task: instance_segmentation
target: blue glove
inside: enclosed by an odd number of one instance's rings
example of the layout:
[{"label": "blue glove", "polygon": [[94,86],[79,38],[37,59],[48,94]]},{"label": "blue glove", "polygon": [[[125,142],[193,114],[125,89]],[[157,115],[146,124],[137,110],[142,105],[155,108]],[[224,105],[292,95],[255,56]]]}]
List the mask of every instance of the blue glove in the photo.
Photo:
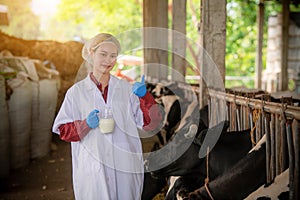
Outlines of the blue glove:
[{"label": "blue glove", "polygon": [[99,123],[99,117],[98,119],[97,113],[99,113],[99,110],[94,109],[94,110],[90,112],[86,120],[87,125],[92,129],[94,129],[94,128],[98,127]]},{"label": "blue glove", "polygon": [[142,82],[138,82],[134,83],[133,88],[132,86],[133,93],[139,97],[144,97],[146,95],[147,89],[145,83],[145,77],[143,74],[141,81]]}]

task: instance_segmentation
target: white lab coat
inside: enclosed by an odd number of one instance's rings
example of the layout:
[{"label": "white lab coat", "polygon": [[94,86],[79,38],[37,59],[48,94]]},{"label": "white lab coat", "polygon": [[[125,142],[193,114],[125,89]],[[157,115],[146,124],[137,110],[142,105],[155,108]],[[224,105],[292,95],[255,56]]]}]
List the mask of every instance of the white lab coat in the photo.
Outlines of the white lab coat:
[{"label": "white lab coat", "polygon": [[88,74],[85,79],[73,85],[67,92],[63,103],[53,125],[53,132],[60,134],[58,127],[63,124],[77,120],[84,120],[93,109],[101,110],[104,106],[111,106],[115,123],[115,127],[113,132],[108,134],[101,133],[99,128],[93,129],[79,142],[71,142],[72,152],[73,186],[76,200],[129,200],[140,199],[143,186],[143,168],[142,147],[137,128],[143,127],[143,115],[140,106],[138,97],[132,93],[131,85],[130,84],[111,75],[108,90],[107,102],[106,104],[100,92]]}]

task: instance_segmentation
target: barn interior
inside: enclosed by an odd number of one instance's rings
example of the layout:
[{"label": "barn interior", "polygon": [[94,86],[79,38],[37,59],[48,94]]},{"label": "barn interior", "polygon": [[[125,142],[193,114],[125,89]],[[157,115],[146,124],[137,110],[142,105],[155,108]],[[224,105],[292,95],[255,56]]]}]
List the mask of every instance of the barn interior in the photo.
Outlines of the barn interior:
[{"label": "barn interior", "polygon": [[[266,137],[266,174],[265,185],[271,185],[283,173],[287,174],[285,180],[289,185],[287,193],[287,199],[299,199],[299,170],[300,68],[300,12],[292,11],[291,7],[299,8],[300,0],[256,0],[256,20],[257,28],[256,39],[254,87],[226,87],[225,82],[233,77],[226,75],[226,32],[227,0],[198,1],[200,20],[196,21],[198,28],[198,41],[192,41],[188,38],[187,21],[187,0],[140,0],[142,27],[118,35],[120,40],[128,34],[135,34],[142,46],[137,48],[143,55],[139,57],[132,55],[120,57],[118,62],[119,66],[142,66],[136,71],[115,71],[115,75],[132,83],[139,80],[141,75],[144,74],[151,93],[159,103],[166,101],[173,103],[177,100],[180,104],[182,117],[172,131],[176,135],[187,111],[187,104],[197,101],[198,110],[208,105],[208,127],[213,127],[225,120],[229,120],[228,131],[236,131],[251,130],[251,138],[253,148],[262,138]],[[81,54],[84,43],[80,41],[31,40],[21,38],[1,31],[1,27],[9,27],[11,22],[9,16],[10,8],[0,1],[0,43],[1,117],[0,152],[1,156],[0,175],[0,199],[73,199],[70,143],[61,141],[57,135],[52,133],[53,121],[61,105],[67,90],[87,74]],[[155,134],[150,137],[141,137],[145,153],[150,152],[154,144],[159,143],[161,148],[172,139],[162,143]],[[270,17],[264,23],[266,6],[268,1],[274,1],[280,5],[281,9],[276,15]],[[151,199],[164,199],[168,188],[167,184]],[[169,90],[176,98],[172,100],[166,98],[165,90]],[[134,54],[134,50],[124,48],[126,54]],[[188,58],[187,52],[189,48],[194,54],[192,58]],[[263,50],[263,41],[267,41],[267,49]],[[187,75],[188,68],[193,70],[193,75]],[[170,14],[172,17],[171,26],[168,20]],[[254,199],[249,193],[245,198]],[[265,53],[266,59],[262,60]]]}]

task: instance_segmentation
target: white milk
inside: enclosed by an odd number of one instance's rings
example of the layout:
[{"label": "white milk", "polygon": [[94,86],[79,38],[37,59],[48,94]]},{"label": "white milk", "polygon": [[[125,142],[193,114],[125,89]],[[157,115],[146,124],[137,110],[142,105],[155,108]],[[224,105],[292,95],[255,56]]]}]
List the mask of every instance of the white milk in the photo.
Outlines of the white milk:
[{"label": "white milk", "polygon": [[100,111],[100,119],[99,126],[101,133],[109,133],[113,131],[114,130],[114,126],[115,126],[113,117],[111,108],[107,107],[106,107],[101,110]]},{"label": "white milk", "polygon": [[101,119],[100,120],[99,127],[101,132],[104,133],[109,133],[113,131],[114,129],[114,119],[112,118],[105,119],[103,118]]}]

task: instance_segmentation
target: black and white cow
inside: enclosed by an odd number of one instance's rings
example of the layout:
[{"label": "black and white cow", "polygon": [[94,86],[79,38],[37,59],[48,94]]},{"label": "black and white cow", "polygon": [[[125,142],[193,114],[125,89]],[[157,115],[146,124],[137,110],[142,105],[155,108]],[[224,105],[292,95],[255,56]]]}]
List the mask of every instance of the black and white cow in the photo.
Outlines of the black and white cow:
[{"label": "black and white cow", "polygon": [[[162,177],[179,176],[180,178],[175,183],[175,187],[170,187],[166,199],[176,199],[176,193],[181,187],[191,191],[203,184],[206,177],[206,164],[205,160],[206,148],[209,146],[211,150],[209,154],[209,176],[211,180],[222,174],[229,169],[243,157],[248,153],[252,146],[250,138],[250,130],[231,132],[226,131],[229,126],[229,122],[225,121],[214,127],[203,131],[199,134],[197,136],[180,158],[166,166],[156,170],[152,171],[153,176]],[[148,164],[160,162],[150,157],[148,159]],[[173,148],[176,152],[176,148],[180,149],[183,143],[177,143],[177,147]],[[165,152],[164,155],[170,154],[170,152]],[[199,159],[199,153],[201,157]]]},{"label": "black and white cow", "polygon": [[[168,193],[166,199],[176,199],[176,194],[178,190],[183,189],[187,191],[192,191],[199,187],[200,185],[204,185],[204,182],[207,175],[206,171],[208,167],[209,174],[208,176],[210,180],[213,180],[227,171],[237,162],[241,159],[247,154],[247,150],[251,149],[251,144],[249,140],[249,136],[246,135],[250,133],[250,130],[229,133],[222,133],[220,139],[212,150],[209,154],[209,161],[207,166],[205,161],[203,158],[201,164],[199,167],[202,170],[200,174],[192,174],[193,183],[185,181],[191,179],[189,175],[182,176],[176,181],[175,186],[177,185],[178,188],[174,187],[175,188],[170,188]],[[237,146],[238,144],[245,144],[245,146]],[[232,137],[225,137],[227,136],[234,136]],[[240,143],[238,141],[241,139]]]},{"label": "black and white cow", "polygon": [[165,115],[163,123],[164,126],[161,132],[161,135],[158,135],[162,146],[166,144],[170,139],[174,133],[179,124],[183,114],[185,111],[187,106],[184,102],[180,103],[180,99],[175,95],[168,95],[166,96],[162,96],[161,99],[161,105],[164,107]]},{"label": "black and white cow", "polygon": [[175,95],[181,98],[185,97],[184,96],[184,90],[178,87],[177,83],[175,82],[170,82],[165,84],[161,83],[157,83],[154,87],[153,85],[149,87],[149,89],[152,88],[152,89],[150,93],[155,97],[153,98],[157,98],[157,99],[163,96],[171,95]]},{"label": "black and white cow", "polygon": [[[191,120],[193,114],[199,116],[202,124],[201,123],[202,128],[203,126],[208,127],[208,107],[207,105],[202,108],[199,111],[199,105],[197,101],[189,102],[183,102],[179,99],[172,101],[173,96],[164,96],[163,98],[162,96],[164,106],[167,105],[164,110],[165,110],[165,118],[163,123],[164,125],[162,129],[159,133],[158,136],[160,139],[161,146],[163,146],[167,144],[177,131],[178,132],[184,126],[189,123],[189,120]],[[172,104],[171,106],[169,105]]]},{"label": "black and white cow", "polygon": [[[197,101],[189,102],[182,102],[179,104],[179,99],[171,90],[165,89],[164,90],[165,93],[157,93],[164,96],[161,97],[163,103],[162,103],[165,107],[166,116],[164,126],[162,132],[167,133],[163,135],[167,136],[164,141],[160,140],[161,143],[160,148],[168,140],[172,137],[175,132],[184,132],[185,137],[192,138],[198,130],[198,127],[201,127],[199,131],[207,128],[208,124],[208,105],[199,110],[199,105]],[[166,182],[166,177],[155,178],[150,175],[147,171],[144,175],[144,188],[143,192],[142,199],[150,199],[156,194],[163,188],[162,183]],[[158,148],[151,150],[154,151],[158,149]],[[150,89],[154,87],[151,85]],[[151,95],[156,96],[155,93]],[[189,125],[193,125],[190,128]],[[178,90],[176,93],[179,94]]]},{"label": "black and white cow", "polygon": [[[184,125],[180,125],[181,128],[178,130],[174,136],[167,145],[157,151],[152,152],[146,159],[145,163],[146,170],[151,172],[154,176],[157,175],[157,177],[165,177],[170,176],[166,172],[169,168],[173,171],[169,165],[176,167],[176,164],[173,162],[177,162],[180,160],[184,160],[188,159],[189,155],[187,155],[187,151],[193,153],[199,151],[199,146],[193,143],[195,135],[199,134],[203,130],[206,128],[204,123],[199,117],[199,110],[194,109],[192,114],[190,116],[188,120],[182,120],[183,123],[187,123]],[[159,172],[163,169],[162,173]],[[196,113],[195,116],[193,113]]]},{"label": "black and white cow", "polygon": [[[154,86],[153,85],[147,86],[152,89],[151,93],[159,104],[164,108],[164,113],[165,113],[163,121],[163,127],[161,131],[157,135],[160,142],[161,146],[164,146],[168,142],[175,132],[184,116],[187,113],[189,113],[188,108],[192,102],[188,101],[185,97],[185,90],[181,88],[174,82],[166,84],[159,83]],[[208,113],[206,110],[206,114],[208,117]]]},{"label": "black and white cow", "polygon": [[[204,129],[207,128],[203,121],[200,119],[199,121],[199,112],[198,105],[192,105],[191,103],[191,107],[187,110],[192,110],[192,112],[188,115],[190,116],[184,116],[183,120],[181,120],[180,128],[181,129],[176,131],[175,137],[171,139],[176,143],[180,143],[181,140],[185,140],[184,141],[188,140],[192,143],[193,139],[197,132],[199,129],[199,131]],[[147,170],[145,170],[144,188],[143,193],[143,198],[141,199],[150,199],[147,197],[151,196],[151,197],[158,192],[160,192],[161,189],[166,186],[166,184],[163,186],[160,184],[162,180],[166,182],[166,177],[155,177],[149,176],[151,172],[147,172]],[[158,150],[158,145],[155,145],[156,147],[150,151],[154,154],[160,154],[161,152],[156,150]],[[171,147],[170,145],[165,148],[172,148],[173,146]],[[150,186],[155,184],[155,187]],[[145,162],[148,162],[147,158]],[[165,149],[162,150],[165,151]]]},{"label": "black and white cow", "polygon": [[[162,188],[164,188],[167,182],[165,178],[161,178],[153,177],[150,172],[145,172],[144,175],[144,179],[142,195],[141,199],[144,200],[152,200],[160,191],[161,193]],[[158,142],[154,143],[152,148],[151,151],[152,152],[153,152],[159,149],[160,147],[158,143],[156,143]]]},{"label": "black and white cow", "polygon": [[184,94],[180,88],[174,83],[166,86],[164,86],[161,84],[157,84],[155,88],[153,89],[152,94],[156,99],[156,100],[164,109],[165,116],[164,117],[163,123],[163,127],[162,129],[157,135],[161,144],[161,146],[165,145],[170,139],[174,133],[176,128],[177,128],[189,104],[189,103],[185,101],[184,96]]},{"label": "black and white cow", "polygon": [[152,200],[157,194],[161,192],[162,189],[166,186],[167,182],[166,178],[157,178],[152,176],[150,172],[145,172],[144,175],[144,185],[142,193],[142,195],[141,199],[144,200]]},{"label": "black and white cow", "polygon": [[[206,134],[207,129],[198,130],[196,138],[186,138],[184,134],[188,132],[188,126],[187,126],[180,129],[180,131],[176,133],[174,138],[163,148],[159,152],[155,152],[148,157],[146,162],[148,169],[154,176],[158,177],[181,176],[189,174],[194,174],[195,172],[199,172],[200,168],[199,167],[203,160],[198,157],[198,154],[204,138],[202,133]],[[224,122],[213,128],[211,130],[215,129],[225,132],[230,124],[228,122]],[[167,160],[170,160],[167,165],[165,164]],[[179,152],[182,155],[178,155]]]},{"label": "black and white cow", "polygon": [[176,199],[177,195],[176,197],[178,191],[193,191],[200,187],[198,186],[203,184],[203,179],[200,178],[196,176],[171,176],[169,179],[169,188],[166,194],[165,199],[166,200],[172,200]]},{"label": "black and white cow", "polygon": [[255,191],[258,187],[265,183],[266,177],[266,147],[265,142],[257,148],[249,153],[221,176],[215,179],[208,183],[207,187],[203,186],[196,190],[192,192],[188,193],[186,191],[182,190],[177,193],[177,199],[194,200],[200,200],[223,199],[230,200],[243,199],[248,196],[251,192]]},{"label": "black and white cow", "polygon": [[245,200],[275,200],[273,199],[284,200],[289,199],[289,169],[286,170],[275,178],[273,183],[267,186],[265,184],[260,187],[255,191],[245,198]]}]

